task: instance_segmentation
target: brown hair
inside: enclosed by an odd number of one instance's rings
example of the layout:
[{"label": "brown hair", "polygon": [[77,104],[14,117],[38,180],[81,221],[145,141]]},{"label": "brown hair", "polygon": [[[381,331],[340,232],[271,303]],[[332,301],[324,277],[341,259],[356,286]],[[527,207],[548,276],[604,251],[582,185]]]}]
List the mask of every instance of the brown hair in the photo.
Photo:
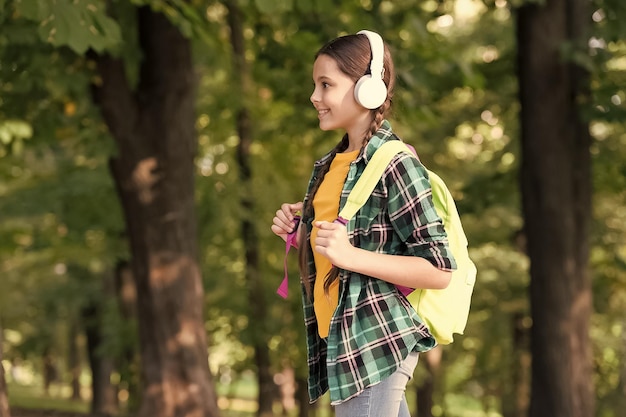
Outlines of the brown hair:
[{"label": "brown hair", "polygon": [[[362,76],[368,74],[371,58],[371,49],[369,41],[366,35],[353,34],[336,38],[326,44],[316,53],[315,58],[325,55],[335,60],[339,69],[356,83]],[[361,149],[365,147],[370,139],[380,128],[391,106],[395,81],[395,70],[389,50],[385,44],[383,62],[384,73],[382,78],[387,87],[387,98],[379,108],[371,110],[372,120],[369,130],[363,138]],[[302,211],[303,219],[311,219],[313,215],[312,201],[336,154],[348,148],[348,138],[346,134],[342,139],[331,152],[331,155],[315,179],[305,203]],[[305,228],[300,234],[299,242],[299,263],[301,274],[307,294],[310,299],[312,291],[312,284],[308,278],[309,274],[308,267],[308,251],[310,247],[310,237]],[[324,283],[324,287],[326,294],[330,286],[338,277],[339,269],[333,266]]]}]

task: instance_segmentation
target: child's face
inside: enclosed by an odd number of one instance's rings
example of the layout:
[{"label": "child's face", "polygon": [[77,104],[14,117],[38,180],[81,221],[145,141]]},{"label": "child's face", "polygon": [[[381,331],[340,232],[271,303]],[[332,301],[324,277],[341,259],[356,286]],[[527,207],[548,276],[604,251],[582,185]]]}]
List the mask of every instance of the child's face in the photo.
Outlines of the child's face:
[{"label": "child's face", "polygon": [[320,129],[325,130],[345,129],[350,137],[354,135],[358,137],[362,136],[369,126],[371,121],[370,111],[357,103],[354,97],[355,82],[345,74],[340,71],[335,60],[327,55],[320,55],[316,60],[313,67],[314,90],[310,98],[318,113]]}]

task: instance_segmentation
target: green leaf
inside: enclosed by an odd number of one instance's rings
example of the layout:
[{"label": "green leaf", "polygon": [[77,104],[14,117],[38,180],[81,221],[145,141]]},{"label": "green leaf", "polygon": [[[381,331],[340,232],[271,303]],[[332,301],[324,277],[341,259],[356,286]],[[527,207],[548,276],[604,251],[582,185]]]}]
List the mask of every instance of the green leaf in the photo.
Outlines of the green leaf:
[{"label": "green leaf", "polygon": [[41,39],[55,46],[67,46],[77,53],[83,55],[90,47],[99,52],[116,47],[121,43],[121,30],[118,24],[107,15],[102,3],[96,0],[58,0],[54,2],[20,2],[18,10],[26,18],[40,22],[39,35]]},{"label": "green leaf", "polygon": [[115,44],[122,42],[122,38],[121,29],[117,22],[116,22],[109,17],[103,14],[93,14],[93,22],[94,26],[102,36],[108,39]]},{"label": "green leaf", "polygon": [[15,6],[17,13],[27,19],[32,20],[39,21],[50,15],[50,2],[43,0],[34,1],[32,0],[18,0],[15,2]]}]

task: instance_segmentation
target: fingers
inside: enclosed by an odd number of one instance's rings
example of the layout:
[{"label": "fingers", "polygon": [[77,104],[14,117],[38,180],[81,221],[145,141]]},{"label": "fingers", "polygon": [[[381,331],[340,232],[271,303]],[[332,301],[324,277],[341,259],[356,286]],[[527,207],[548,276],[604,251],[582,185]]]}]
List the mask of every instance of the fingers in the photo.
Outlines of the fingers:
[{"label": "fingers", "polygon": [[[327,221],[316,221],[312,224],[319,229],[318,236],[323,235],[321,236],[326,236],[331,234],[333,231],[338,230],[344,226],[341,225],[336,223],[332,223]],[[330,233],[325,233],[325,231],[329,232]]]},{"label": "fingers", "polygon": [[271,228],[274,233],[282,237],[285,235],[294,231],[296,224],[294,220],[296,212],[302,209],[302,202],[298,202],[296,203],[285,203],[281,205],[280,209],[276,211]]},{"label": "fingers", "polygon": [[319,229],[314,243],[314,250],[329,259],[334,266],[342,267],[345,257],[349,256],[352,246],[349,240],[346,228],[343,224],[324,221],[316,221],[313,226]]},{"label": "fingers", "polygon": [[295,214],[301,210],[303,206],[303,202],[299,202],[295,203],[286,203],[282,204],[280,209],[277,211],[277,215],[280,212],[286,216],[289,221],[293,221]]},{"label": "fingers", "polygon": [[312,224],[318,229],[317,237],[323,247],[328,239],[334,236],[339,237],[343,237],[347,233],[343,230],[346,227],[340,224],[323,221],[316,221]]},{"label": "fingers", "polygon": [[295,226],[294,218],[296,213],[302,208],[302,204],[300,203],[291,204],[289,203],[282,204],[280,209],[276,211],[275,224],[281,225],[283,227],[293,229],[293,226]]}]

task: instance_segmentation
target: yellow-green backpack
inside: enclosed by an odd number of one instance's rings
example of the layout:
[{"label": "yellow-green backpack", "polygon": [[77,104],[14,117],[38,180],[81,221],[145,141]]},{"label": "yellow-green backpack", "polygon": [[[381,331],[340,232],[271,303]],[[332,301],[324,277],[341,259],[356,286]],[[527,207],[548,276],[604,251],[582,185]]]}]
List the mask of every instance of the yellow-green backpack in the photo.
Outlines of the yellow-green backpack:
[{"label": "yellow-green backpack", "polygon": [[[448,236],[449,245],[457,265],[447,288],[441,290],[425,289],[410,289],[399,287],[400,291],[405,295],[418,314],[428,326],[431,333],[439,344],[448,344],[453,342],[453,333],[463,334],[468,318],[472,294],[476,278],[477,270],[468,253],[468,244],[453,197],[442,179],[433,172],[428,171],[434,206],[442,221]],[[347,220],[352,218],[368,199],[385,169],[396,154],[405,152],[415,156],[415,152],[407,145],[399,140],[390,140],[375,151],[366,168],[348,197],[347,202],[339,214],[340,218]]]}]

